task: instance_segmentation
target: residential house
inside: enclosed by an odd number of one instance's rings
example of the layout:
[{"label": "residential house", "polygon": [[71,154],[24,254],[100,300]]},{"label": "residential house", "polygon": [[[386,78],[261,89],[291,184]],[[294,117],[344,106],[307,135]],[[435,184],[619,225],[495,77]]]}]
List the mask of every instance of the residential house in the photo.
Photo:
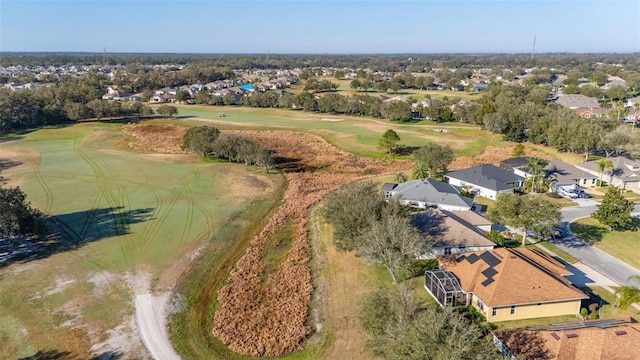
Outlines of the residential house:
[{"label": "residential house", "polygon": [[576,94],[569,94],[567,95],[559,95],[555,102],[563,106],[567,107],[571,109],[586,108],[600,108],[599,104],[596,98],[588,97],[584,95]]},{"label": "residential house", "polygon": [[434,209],[413,214],[412,222],[414,226],[426,235],[430,242],[432,249],[431,253],[421,258],[432,258],[437,255],[455,254],[478,251],[493,250],[497,244],[485,237],[485,233],[492,230],[493,224],[485,218],[473,211],[450,211]]},{"label": "residential house", "polygon": [[543,169],[546,177],[551,181],[550,190],[557,191],[560,187],[573,185],[594,186],[599,178],[599,177],[589,172],[559,160],[551,160]]},{"label": "residential house", "polygon": [[447,306],[460,304],[473,306],[486,318],[489,323],[501,321],[579,314],[582,301],[590,298],[563,277],[571,274],[561,263],[537,250],[526,248],[511,249],[505,248],[497,248],[492,250],[462,254],[440,256],[441,269],[426,271],[425,276],[425,287],[441,306]]},{"label": "residential house", "polygon": [[640,106],[640,96],[638,96],[631,98],[627,99],[627,105],[626,103],[625,107],[632,108],[633,109],[636,104],[639,106]]},{"label": "residential house", "polygon": [[113,91],[108,93],[102,96],[103,101],[104,100],[110,100],[128,102],[137,102],[141,101],[141,97],[140,94],[136,94],[128,93],[116,90]]},{"label": "residential house", "polygon": [[611,319],[570,322],[538,326],[532,326],[525,328],[499,330],[494,332],[494,337],[498,339],[503,353],[513,358],[523,359],[566,360],[578,359],[583,360],[601,360],[605,359],[628,360],[638,359],[640,352],[640,324],[633,318],[625,319]]},{"label": "residential house", "polygon": [[472,90],[476,93],[482,92],[483,91],[487,89],[488,85],[484,83],[474,83],[472,86]]},{"label": "residential house", "polygon": [[178,90],[178,88],[170,87],[164,87],[155,91],[155,95],[171,95],[175,96],[177,94]]},{"label": "residential house", "polygon": [[175,102],[175,96],[173,95],[166,94],[163,94],[159,95],[155,95],[150,98],[150,102],[153,103],[162,103]]},{"label": "residential house", "polygon": [[608,76],[608,80],[606,81],[608,82],[601,86],[600,85],[600,89],[605,91],[617,86],[621,87],[626,90],[628,88],[627,83],[625,80],[619,77],[615,76]]},{"label": "residential house", "polygon": [[640,124],[640,110],[632,110],[625,116],[624,117],[624,123],[638,125],[639,122]]},{"label": "residential house", "polygon": [[524,177],[516,174],[512,171],[501,168],[491,164],[481,164],[473,167],[451,172],[444,175],[445,182],[458,187],[468,186],[474,194],[486,197],[495,200],[499,193],[512,192],[522,187],[524,181]]},{"label": "residential house", "polygon": [[499,163],[499,167],[504,169],[513,171],[517,175],[521,176],[525,178],[529,176],[529,171],[527,166],[532,158],[530,157],[514,157],[516,158],[511,158],[503,160]]},{"label": "residential house", "polygon": [[462,196],[459,189],[449,184],[429,178],[404,182],[399,184],[395,183],[387,183],[383,184],[382,191],[385,199],[398,198],[402,204],[424,209],[429,208],[437,208],[443,210],[457,211],[470,210],[473,204],[473,200],[468,197]]},{"label": "residential house", "polygon": [[[623,189],[628,189],[636,191],[640,191],[640,160],[634,160],[619,156],[608,158],[612,161],[613,169],[605,169],[603,180],[608,182],[612,185],[619,187]],[[598,177],[601,175],[599,168],[597,164],[598,160],[590,160],[576,166],[577,168]]]},{"label": "residential house", "polygon": [[580,117],[588,119],[593,118],[602,118],[606,117],[608,112],[606,108],[596,107],[592,108],[580,107],[582,108],[578,108],[574,109],[575,111]]}]

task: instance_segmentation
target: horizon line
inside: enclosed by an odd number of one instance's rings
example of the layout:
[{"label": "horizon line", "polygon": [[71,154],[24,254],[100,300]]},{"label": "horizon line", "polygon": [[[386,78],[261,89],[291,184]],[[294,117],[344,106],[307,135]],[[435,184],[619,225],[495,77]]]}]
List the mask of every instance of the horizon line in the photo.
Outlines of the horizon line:
[{"label": "horizon line", "polygon": [[[258,52],[161,52],[125,52],[114,51],[110,52],[92,51],[22,51],[0,50],[0,54],[40,54],[53,55],[57,54],[86,55],[190,55],[199,55],[203,56],[210,55],[255,55],[284,56],[299,55],[330,56],[376,55],[515,55],[530,56],[531,52],[503,52],[499,51],[475,52],[356,52],[352,53],[342,52],[290,52],[276,53],[266,52],[262,53]],[[537,56],[544,55],[635,55],[640,54],[640,50],[631,52],[627,51],[577,52],[565,51],[563,52],[544,52],[536,53]]]}]

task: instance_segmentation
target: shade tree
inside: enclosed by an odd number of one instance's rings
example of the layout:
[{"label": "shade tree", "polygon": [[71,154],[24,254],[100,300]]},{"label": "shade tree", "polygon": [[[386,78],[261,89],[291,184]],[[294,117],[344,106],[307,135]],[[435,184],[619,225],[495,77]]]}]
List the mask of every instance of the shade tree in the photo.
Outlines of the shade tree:
[{"label": "shade tree", "polygon": [[539,235],[544,236],[550,236],[561,222],[561,216],[559,205],[555,204],[543,197],[532,195],[521,195],[510,192],[508,193],[499,193],[496,200],[495,206],[490,207],[487,215],[488,219],[498,224],[503,225],[510,226],[521,230],[523,234],[522,245],[525,246],[529,232],[534,232]]},{"label": "shade tree", "polygon": [[604,196],[600,205],[597,205],[597,210],[590,216],[608,227],[610,231],[616,230],[617,231],[626,230],[633,226],[633,217],[630,215],[634,207],[634,203],[624,197],[620,188],[613,186],[609,186]]}]

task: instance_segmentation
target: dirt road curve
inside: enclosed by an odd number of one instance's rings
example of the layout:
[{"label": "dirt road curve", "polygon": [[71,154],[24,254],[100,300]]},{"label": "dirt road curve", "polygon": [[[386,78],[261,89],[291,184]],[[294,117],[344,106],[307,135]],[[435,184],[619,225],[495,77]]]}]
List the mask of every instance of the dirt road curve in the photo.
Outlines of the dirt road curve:
[{"label": "dirt road curve", "polygon": [[169,296],[169,292],[155,297],[148,293],[136,295],[135,299],[136,321],[144,344],[152,357],[158,360],[179,360],[181,359],[171,346],[167,332],[166,326],[167,318],[165,310]]}]

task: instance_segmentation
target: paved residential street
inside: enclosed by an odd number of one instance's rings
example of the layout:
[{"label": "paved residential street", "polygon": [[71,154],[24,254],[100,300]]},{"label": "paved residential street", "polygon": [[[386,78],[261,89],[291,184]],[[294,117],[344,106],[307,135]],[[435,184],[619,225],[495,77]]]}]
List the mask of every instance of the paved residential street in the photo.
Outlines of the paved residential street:
[{"label": "paved residential street", "polygon": [[[569,223],[583,217],[587,217],[596,210],[596,205],[583,204],[587,206],[562,208],[562,229],[565,235],[563,238],[550,240],[551,243],[579,260],[586,265],[619,284],[626,285],[636,285],[628,282],[627,278],[632,275],[640,275],[640,270],[634,268],[598,249],[585,243],[571,234],[569,230]],[[632,215],[640,215],[640,204],[636,204]]]}]

